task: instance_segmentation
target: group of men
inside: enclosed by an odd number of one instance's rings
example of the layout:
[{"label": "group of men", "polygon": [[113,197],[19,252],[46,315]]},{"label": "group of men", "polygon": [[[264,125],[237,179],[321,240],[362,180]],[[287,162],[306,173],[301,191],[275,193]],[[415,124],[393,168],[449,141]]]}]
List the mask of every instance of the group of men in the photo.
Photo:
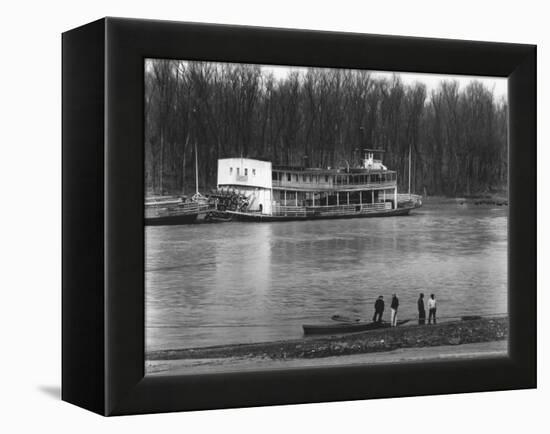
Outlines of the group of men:
[{"label": "group of men", "polygon": [[[375,312],[373,318],[373,322],[381,322],[383,313],[385,309],[385,303],[382,295],[380,295],[374,304]],[[426,312],[424,302],[424,294],[420,293],[417,303],[418,311],[418,323],[421,325],[425,324],[426,318]],[[433,318],[433,323],[436,324],[436,302],[435,295],[431,293],[428,303],[428,324],[431,324]],[[399,300],[396,294],[393,293],[390,307],[391,309],[391,326],[393,327],[397,326],[397,313],[399,305]]]}]

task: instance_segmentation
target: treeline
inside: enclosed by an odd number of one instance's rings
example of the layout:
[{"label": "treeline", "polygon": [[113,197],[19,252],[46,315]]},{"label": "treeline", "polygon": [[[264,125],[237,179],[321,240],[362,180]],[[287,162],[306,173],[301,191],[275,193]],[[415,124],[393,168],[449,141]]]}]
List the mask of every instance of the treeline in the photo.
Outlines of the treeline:
[{"label": "treeline", "polygon": [[202,192],[216,186],[217,158],[241,156],[268,159],[275,164],[302,165],[306,156],[309,167],[357,165],[363,148],[385,149],[384,163],[387,167],[398,171],[400,189],[406,191],[408,184],[408,155],[411,148],[412,162],[411,178],[413,192],[432,195],[465,195],[492,192],[507,188],[507,106],[505,100],[496,100],[492,90],[475,80],[462,90],[456,81],[445,81],[429,94],[424,84],[405,85],[397,75],[388,80],[364,71],[328,69],[309,69],[306,73],[292,72],[284,79],[279,79],[259,66],[166,60],[149,60],[145,65],[145,177],[147,194],[193,193],[195,186],[195,148],[199,167],[199,185]]}]

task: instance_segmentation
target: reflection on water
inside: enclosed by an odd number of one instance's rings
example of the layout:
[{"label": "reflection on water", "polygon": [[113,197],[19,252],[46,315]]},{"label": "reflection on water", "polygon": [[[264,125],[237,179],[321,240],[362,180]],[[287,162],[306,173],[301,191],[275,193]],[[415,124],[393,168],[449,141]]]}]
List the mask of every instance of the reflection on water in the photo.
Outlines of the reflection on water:
[{"label": "reflection on water", "polygon": [[418,292],[435,293],[438,300],[438,315],[442,317],[489,313],[507,313],[507,208],[469,207],[450,205],[427,205],[408,217],[398,217],[270,223],[237,223],[152,227],[146,227],[146,350],[192,347],[301,337],[301,323],[324,320],[336,313],[371,317],[375,298],[383,294],[387,302],[387,316],[391,294],[395,292],[400,298],[399,318],[415,318]]}]

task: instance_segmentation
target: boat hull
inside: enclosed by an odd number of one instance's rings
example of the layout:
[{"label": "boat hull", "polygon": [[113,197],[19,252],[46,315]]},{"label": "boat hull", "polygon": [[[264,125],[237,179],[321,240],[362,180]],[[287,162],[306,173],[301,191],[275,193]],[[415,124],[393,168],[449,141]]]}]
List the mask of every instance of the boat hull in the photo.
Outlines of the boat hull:
[{"label": "boat hull", "polygon": [[[338,323],[324,324],[304,324],[303,326],[304,335],[310,335],[337,334],[359,332],[382,329],[391,327],[390,323],[384,322],[336,322]],[[398,321],[397,325],[402,325],[409,321],[403,320],[405,321]]]},{"label": "boat hull", "polygon": [[291,215],[269,215],[257,213],[252,213],[233,211],[225,211],[232,216],[234,220],[256,222],[270,222],[285,221],[308,220],[333,219],[367,218],[378,217],[405,216],[409,214],[411,210],[415,209],[417,207],[412,206],[410,207],[406,207],[388,210],[380,210],[363,213],[360,212],[352,214],[331,215],[321,214]]},{"label": "boat hull", "polygon": [[191,224],[196,222],[199,213],[193,213],[191,214],[170,215],[164,216],[157,216],[153,217],[145,218],[145,226],[159,226],[172,225]]}]

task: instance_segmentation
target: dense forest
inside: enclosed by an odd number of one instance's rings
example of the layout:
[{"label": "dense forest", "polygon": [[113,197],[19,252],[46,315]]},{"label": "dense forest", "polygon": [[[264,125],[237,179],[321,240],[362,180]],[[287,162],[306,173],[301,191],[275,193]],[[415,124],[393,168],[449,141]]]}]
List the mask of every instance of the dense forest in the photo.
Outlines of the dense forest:
[{"label": "dense forest", "polygon": [[492,91],[477,80],[460,89],[457,81],[442,81],[437,88],[429,92],[423,83],[404,84],[397,74],[386,80],[366,71],[331,69],[309,69],[305,72],[291,72],[284,78],[279,78],[255,65],[246,65],[166,60],[147,60],[145,67],[145,173],[147,194],[187,194],[195,192],[195,148],[199,167],[199,184],[201,191],[207,191],[216,186],[217,158],[238,156],[268,159],[274,164],[303,165],[305,156],[310,167],[357,165],[363,148],[385,149],[384,164],[390,169],[397,170],[400,190],[407,191],[409,149],[412,157],[412,192],[431,195],[471,195],[505,190],[507,180],[507,104],[503,98],[497,100]]}]

